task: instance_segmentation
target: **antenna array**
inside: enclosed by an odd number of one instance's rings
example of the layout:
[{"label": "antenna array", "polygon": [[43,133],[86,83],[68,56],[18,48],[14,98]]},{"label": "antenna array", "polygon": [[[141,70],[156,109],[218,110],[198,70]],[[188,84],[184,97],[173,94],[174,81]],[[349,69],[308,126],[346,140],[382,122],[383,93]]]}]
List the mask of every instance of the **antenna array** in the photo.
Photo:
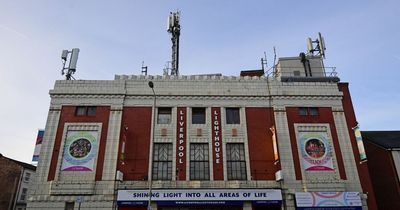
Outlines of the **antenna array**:
[{"label": "antenna array", "polygon": [[[63,67],[61,73],[63,75],[65,75],[66,79],[67,80],[76,79],[71,75],[74,74],[76,72],[77,58],[78,60],[79,50],[80,52],[79,48],[73,48],[72,51],[64,50],[62,52],[61,58],[63,63]],[[69,64],[67,68],[66,66],[67,60],[69,60]]]},{"label": "antenna array", "polygon": [[168,18],[168,26],[167,31],[172,35],[171,39],[172,43],[172,51],[171,70],[171,75],[179,75],[179,67],[178,69],[179,63],[179,46],[180,26],[180,12],[178,11],[176,12],[171,12]]},{"label": "antenna array", "polygon": [[[309,36],[307,39],[307,44],[308,52],[312,55],[314,55],[314,52],[318,52],[318,54],[325,58],[325,55],[326,47],[324,39],[321,34],[322,33],[318,32],[318,38],[314,40],[312,40]],[[314,46],[315,44],[315,48]]]},{"label": "antenna array", "polygon": [[146,76],[147,74],[148,66],[144,66],[144,61],[142,61],[142,65],[141,70],[142,74]]}]

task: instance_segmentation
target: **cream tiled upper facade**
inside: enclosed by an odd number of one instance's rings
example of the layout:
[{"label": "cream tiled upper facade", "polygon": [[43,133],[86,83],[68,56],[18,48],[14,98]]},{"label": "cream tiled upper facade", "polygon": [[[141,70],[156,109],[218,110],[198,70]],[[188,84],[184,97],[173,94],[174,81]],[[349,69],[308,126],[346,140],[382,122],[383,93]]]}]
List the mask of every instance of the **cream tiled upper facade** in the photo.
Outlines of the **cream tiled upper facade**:
[{"label": "cream tiled upper facade", "polygon": [[[222,120],[222,129],[223,143],[240,142],[247,148],[248,139],[245,107],[272,107],[274,111],[275,123],[282,177],[282,181],[268,180],[252,180],[250,169],[248,149],[245,149],[247,180],[229,181],[226,176],[226,164],[224,164],[224,180],[213,181],[213,167],[210,167],[210,181],[190,181],[188,172],[186,181],[175,181],[176,171],[172,170],[172,181],[152,181],[152,189],[178,189],[195,188],[230,189],[251,188],[282,189],[283,209],[295,209],[294,192],[321,191],[360,192],[362,196],[363,208],[367,210],[366,203],[367,195],[363,194],[351,143],[342,102],[343,93],[339,91],[337,82],[327,81],[314,81],[282,82],[279,77],[197,76],[151,76],[117,75],[114,80],[88,80],[56,81],[54,88],[50,90],[51,102],[46,124],[46,129],[35,180],[28,203],[28,209],[65,209],[66,202],[75,202],[75,209],[78,209],[77,198],[82,197],[81,209],[116,209],[116,194],[119,189],[147,189],[150,181],[116,181],[116,177],[122,117],[124,107],[153,107],[153,92],[148,86],[148,81],[153,81],[157,107],[173,107],[171,116],[176,116],[177,107],[206,107],[206,118],[211,119],[211,107],[229,107],[234,106],[240,108],[241,123],[237,125],[228,125]],[[108,127],[98,123],[69,123],[64,126],[64,135],[69,130],[78,128],[96,130],[100,134],[102,129],[107,128],[106,147],[101,181],[95,181],[93,173],[59,173],[62,153],[58,156],[58,164],[54,180],[48,182],[48,177],[51,159],[62,106],[111,106]],[[295,167],[286,111],[286,107],[330,107],[333,111],[334,121],[347,180],[341,179],[338,171],[336,153],[332,157],[335,170],[330,172],[306,173],[302,165],[302,180],[296,180]],[[173,144],[173,161],[176,155],[176,133],[177,119],[173,117],[170,125],[156,125],[150,132],[154,132],[154,142],[169,142]],[[188,119],[187,134],[191,142],[208,142],[211,138],[210,121],[203,125],[193,125]],[[328,124],[303,124],[295,124],[295,134],[308,129],[322,129],[329,137],[333,134]],[[195,134],[199,127],[204,131],[201,138]],[[242,209],[251,209],[251,204],[245,203]],[[167,129],[166,136],[160,133],[161,127]],[[232,128],[237,129],[237,135],[231,136]],[[221,108],[221,119],[225,119],[225,111]],[[226,160],[226,152],[224,151],[222,160]],[[186,167],[189,172],[189,160]],[[187,115],[192,115],[189,108]],[[153,203],[153,209],[158,207]],[[173,162],[173,169],[177,164]],[[153,155],[149,154],[150,161]]]}]

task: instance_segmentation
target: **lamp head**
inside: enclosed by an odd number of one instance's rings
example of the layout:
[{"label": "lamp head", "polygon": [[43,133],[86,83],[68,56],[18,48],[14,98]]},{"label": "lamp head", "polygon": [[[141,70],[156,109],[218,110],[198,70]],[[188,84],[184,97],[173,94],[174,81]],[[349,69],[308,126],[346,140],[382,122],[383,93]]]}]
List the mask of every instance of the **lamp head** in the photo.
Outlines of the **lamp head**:
[{"label": "lamp head", "polygon": [[154,85],[152,81],[149,81],[148,84],[149,87],[153,89],[154,87]]}]

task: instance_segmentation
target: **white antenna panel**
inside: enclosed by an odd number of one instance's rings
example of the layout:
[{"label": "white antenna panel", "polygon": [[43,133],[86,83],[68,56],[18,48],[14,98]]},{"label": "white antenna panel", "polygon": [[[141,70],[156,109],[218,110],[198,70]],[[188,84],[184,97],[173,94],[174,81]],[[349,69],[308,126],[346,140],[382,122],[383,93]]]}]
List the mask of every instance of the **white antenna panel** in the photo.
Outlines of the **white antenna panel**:
[{"label": "white antenna panel", "polygon": [[71,56],[69,68],[75,70],[76,68],[77,61],[79,53],[79,48],[73,48],[72,50],[72,54]]},{"label": "white antenna panel", "polygon": [[167,20],[167,31],[170,29],[171,25],[170,15],[169,17],[168,15]]},{"label": "white antenna panel", "polygon": [[169,29],[172,29],[174,26],[175,18],[174,14],[170,14],[169,19]]},{"label": "white antenna panel", "polygon": [[320,54],[325,58],[325,49],[326,51],[324,40],[320,32],[318,34],[318,38]]},{"label": "white antenna panel", "polygon": [[61,56],[62,60],[66,61],[67,59],[68,54],[68,50],[64,50],[63,49],[62,54]]},{"label": "white antenna panel", "polygon": [[313,48],[312,40],[309,36],[307,39],[307,48],[309,53],[313,53],[314,49]]}]

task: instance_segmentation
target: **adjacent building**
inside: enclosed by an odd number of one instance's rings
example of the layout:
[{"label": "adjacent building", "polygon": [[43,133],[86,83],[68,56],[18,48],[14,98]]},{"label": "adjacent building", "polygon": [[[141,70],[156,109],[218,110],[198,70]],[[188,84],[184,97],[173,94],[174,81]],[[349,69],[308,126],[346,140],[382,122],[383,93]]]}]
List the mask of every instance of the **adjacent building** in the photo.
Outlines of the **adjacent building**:
[{"label": "adjacent building", "polygon": [[347,83],[341,83],[333,69],[324,67],[321,56],[304,56],[281,58],[269,77],[262,71],[245,71],[239,76],[202,75],[154,76],[116,75],[114,80],[78,80],[56,81],[54,88],[50,91],[51,100],[39,162],[37,179],[27,209],[117,209],[124,210],[152,208],[161,210],[184,209],[241,209],[245,210],[290,209],[377,209],[368,171],[367,163],[361,163],[353,128],[357,124]]},{"label": "adjacent building", "polygon": [[369,172],[374,189],[377,205],[379,209],[400,209],[400,136],[400,131],[363,131],[362,135],[368,159]]},{"label": "adjacent building", "polygon": [[0,175],[0,187],[1,191],[0,196],[0,209],[9,210],[25,210],[28,197],[28,193],[29,185],[32,181],[36,170],[35,166],[22,162],[8,158],[0,154],[0,168],[1,166]]}]

